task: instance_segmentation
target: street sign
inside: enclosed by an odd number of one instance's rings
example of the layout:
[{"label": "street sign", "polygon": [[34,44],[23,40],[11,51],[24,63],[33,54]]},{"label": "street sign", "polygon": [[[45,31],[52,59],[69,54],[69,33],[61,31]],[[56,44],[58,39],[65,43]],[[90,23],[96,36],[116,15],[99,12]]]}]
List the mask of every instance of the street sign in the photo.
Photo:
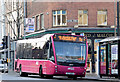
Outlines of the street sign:
[{"label": "street sign", "polygon": [[67,20],[67,22],[77,22],[79,21],[74,19],[72,20]]}]

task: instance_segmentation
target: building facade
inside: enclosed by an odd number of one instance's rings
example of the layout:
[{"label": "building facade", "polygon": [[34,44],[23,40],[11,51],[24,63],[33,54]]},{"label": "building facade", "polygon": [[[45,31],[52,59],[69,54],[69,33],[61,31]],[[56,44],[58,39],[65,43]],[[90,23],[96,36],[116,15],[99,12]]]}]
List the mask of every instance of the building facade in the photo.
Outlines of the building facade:
[{"label": "building facade", "polygon": [[[43,26],[47,29],[49,28],[68,27],[109,27],[114,25],[114,3],[112,2],[80,2],[28,2],[27,5],[27,17],[32,17],[36,19],[36,30],[40,30]],[[44,19],[44,22],[40,21],[43,19]]]}]

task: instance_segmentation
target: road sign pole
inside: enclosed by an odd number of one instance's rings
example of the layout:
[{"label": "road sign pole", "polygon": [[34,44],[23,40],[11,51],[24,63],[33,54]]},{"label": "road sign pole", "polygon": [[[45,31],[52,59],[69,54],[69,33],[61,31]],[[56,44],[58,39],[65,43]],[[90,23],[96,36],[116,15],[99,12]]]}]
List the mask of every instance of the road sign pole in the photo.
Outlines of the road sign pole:
[{"label": "road sign pole", "polygon": [[8,73],[10,69],[10,35],[9,37],[10,34],[8,32]]},{"label": "road sign pole", "polygon": [[119,36],[119,0],[117,0],[117,36]]}]

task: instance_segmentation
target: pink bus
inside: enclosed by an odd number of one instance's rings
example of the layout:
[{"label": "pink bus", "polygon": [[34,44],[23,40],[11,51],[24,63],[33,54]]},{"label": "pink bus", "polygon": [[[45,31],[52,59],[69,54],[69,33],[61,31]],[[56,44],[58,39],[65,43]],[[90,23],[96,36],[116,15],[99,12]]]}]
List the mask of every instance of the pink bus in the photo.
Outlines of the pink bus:
[{"label": "pink bus", "polygon": [[85,77],[87,65],[88,48],[87,39],[85,36],[74,35],[60,34],[59,34],[47,34],[43,36],[42,37],[33,39],[29,39],[21,40],[17,41],[16,50],[15,68],[15,71],[19,72],[20,76],[28,76],[28,74],[38,74],[42,77],[48,77],[50,78],[54,76],[67,76],[70,78],[77,79],[77,77]]}]

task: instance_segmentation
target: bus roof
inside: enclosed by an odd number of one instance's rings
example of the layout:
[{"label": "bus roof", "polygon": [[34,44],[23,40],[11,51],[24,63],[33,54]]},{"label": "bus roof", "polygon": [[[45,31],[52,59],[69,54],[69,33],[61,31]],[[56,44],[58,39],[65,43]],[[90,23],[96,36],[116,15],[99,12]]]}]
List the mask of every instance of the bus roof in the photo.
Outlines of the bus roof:
[{"label": "bus roof", "polygon": [[36,47],[40,47],[42,49],[46,43],[53,34],[47,34],[39,38],[29,39],[22,40],[18,40],[17,43],[30,43]]},{"label": "bus roof", "polygon": [[109,37],[102,40],[99,42],[104,42],[113,41],[120,40],[120,36],[115,36],[117,37]]}]

